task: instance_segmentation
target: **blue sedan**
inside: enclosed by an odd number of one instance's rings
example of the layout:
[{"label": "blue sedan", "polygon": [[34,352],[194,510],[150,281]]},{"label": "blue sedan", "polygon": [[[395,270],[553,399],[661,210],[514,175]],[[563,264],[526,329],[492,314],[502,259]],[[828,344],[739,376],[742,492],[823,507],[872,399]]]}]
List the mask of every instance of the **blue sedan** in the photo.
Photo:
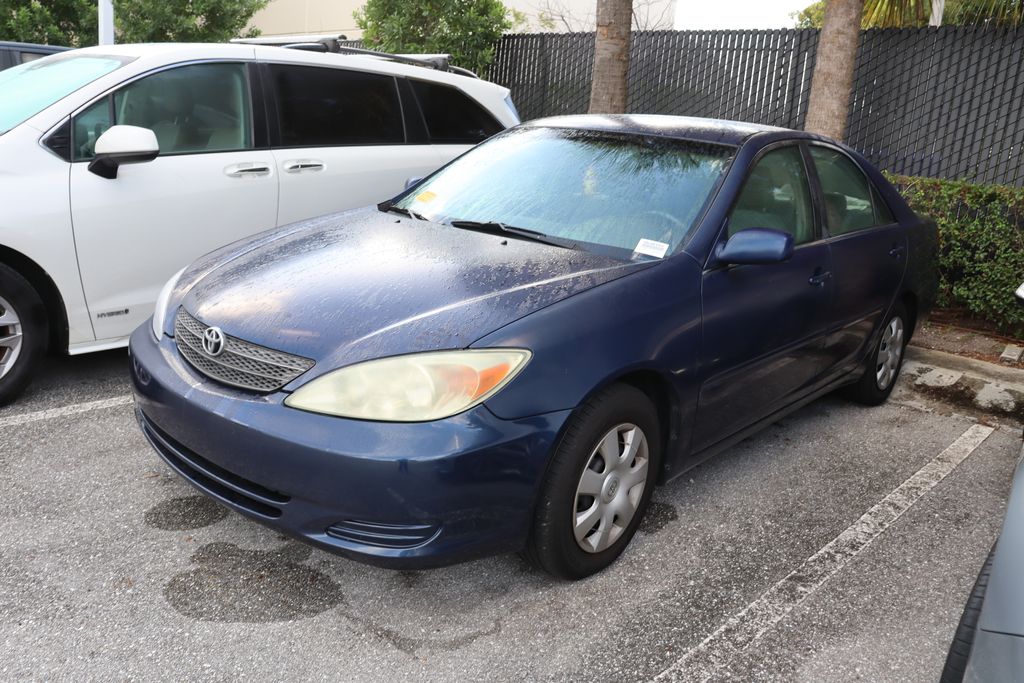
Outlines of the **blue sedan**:
[{"label": "blue sedan", "polygon": [[730,122],[658,116],[596,116],[543,119],[501,133],[379,206],[302,222],[228,246],[197,261],[166,284],[151,324],[137,330],[131,340],[133,381],[140,427],[164,461],[199,490],[251,518],[330,551],[386,567],[423,568],[514,550],[554,575],[575,580],[603,569],[623,552],[641,521],[654,488],[815,398],[838,389],[866,405],[885,401],[898,377],[907,340],[935,297],[936,226],[916,216],[882,175],[853,150],[809,133]]}]

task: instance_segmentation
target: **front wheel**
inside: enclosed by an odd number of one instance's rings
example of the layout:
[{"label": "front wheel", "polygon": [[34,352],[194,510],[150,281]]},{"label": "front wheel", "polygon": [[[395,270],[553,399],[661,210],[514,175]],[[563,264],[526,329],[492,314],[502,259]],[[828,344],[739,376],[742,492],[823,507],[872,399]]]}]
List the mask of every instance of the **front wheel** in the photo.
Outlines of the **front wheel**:
[{"label": "front wheel", "polygon": [[905,309],[902,305],[896,305],[881,332],[879,340],[866,362],[863,374],[859,381],[846,389],[846,395],[851,399],[862,404],[874,406],[885,402],[892,392],[900,373],[906,346],[909,336],[907,325],[908,318]]},{"label": "front wheel", "polygon": [[592,398],[573,415],[553,456],[537,505],[532,532],[525,551],[526,558],[539,568],[561,578],[580,579],[600,571],[616,560],[631,540],[647,508],[659,469],[661,456],[660,433],[656,410],[644,393],[629,385],[614,385]]},{"label": "front wheel", "polygon": [[37,293],[21,275],[0,263],[0,406],[13,401],[25,388],[45,352],[48,330],[45,309]]}]

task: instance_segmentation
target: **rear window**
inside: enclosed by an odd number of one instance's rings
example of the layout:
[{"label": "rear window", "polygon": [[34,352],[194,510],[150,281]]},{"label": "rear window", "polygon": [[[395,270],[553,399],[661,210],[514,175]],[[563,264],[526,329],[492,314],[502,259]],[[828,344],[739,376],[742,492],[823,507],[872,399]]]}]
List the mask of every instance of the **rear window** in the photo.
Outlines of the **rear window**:
[{"label": "rear window", "polygon": [[396,83],[394,77],[340,69],[273,64],[269,68],[276,93],[282,147],[301,147],[404,143],[404,126]]},{"label": "rear window", "polygon": [[429,82],[412,80],[411,82],[421,108],[431,141],[437,143],[464,143],[475,144],[503,130],[503,126],[480,105],[474,100],[456,88]]}]

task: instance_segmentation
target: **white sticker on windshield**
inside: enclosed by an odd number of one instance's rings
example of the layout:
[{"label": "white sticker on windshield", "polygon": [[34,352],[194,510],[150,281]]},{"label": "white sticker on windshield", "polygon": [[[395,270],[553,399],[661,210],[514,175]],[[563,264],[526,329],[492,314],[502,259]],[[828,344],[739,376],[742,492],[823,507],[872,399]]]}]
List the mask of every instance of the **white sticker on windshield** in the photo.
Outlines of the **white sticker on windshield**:
[{"label": "white sticker on windshield", "polygon": [[663,258],[669,248],[669,244],[648,239],[640,239],[634,250],[634,253],[642,254],[652,256],[656,258]]}]

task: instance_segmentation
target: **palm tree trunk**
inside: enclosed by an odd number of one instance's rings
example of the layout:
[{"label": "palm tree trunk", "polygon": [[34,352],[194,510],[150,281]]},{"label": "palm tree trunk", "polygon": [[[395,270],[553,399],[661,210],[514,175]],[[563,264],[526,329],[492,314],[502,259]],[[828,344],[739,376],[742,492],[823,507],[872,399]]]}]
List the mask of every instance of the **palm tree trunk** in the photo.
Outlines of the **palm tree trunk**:
[{"label": "palm tree trunk", "polygon": [[597,0],[596,21],[595,54],[591,97],[589,109],[589,113],[625,113],[627,104],[628,86],[627,80],[628,74],[632,16],[632,0]]},{"label": "palm tree trunk", "polygon": [[828,0],[819,41],[805,126],[806,130],[842,140],[846,130],[857,47],[864,4],[864,0]]}]

